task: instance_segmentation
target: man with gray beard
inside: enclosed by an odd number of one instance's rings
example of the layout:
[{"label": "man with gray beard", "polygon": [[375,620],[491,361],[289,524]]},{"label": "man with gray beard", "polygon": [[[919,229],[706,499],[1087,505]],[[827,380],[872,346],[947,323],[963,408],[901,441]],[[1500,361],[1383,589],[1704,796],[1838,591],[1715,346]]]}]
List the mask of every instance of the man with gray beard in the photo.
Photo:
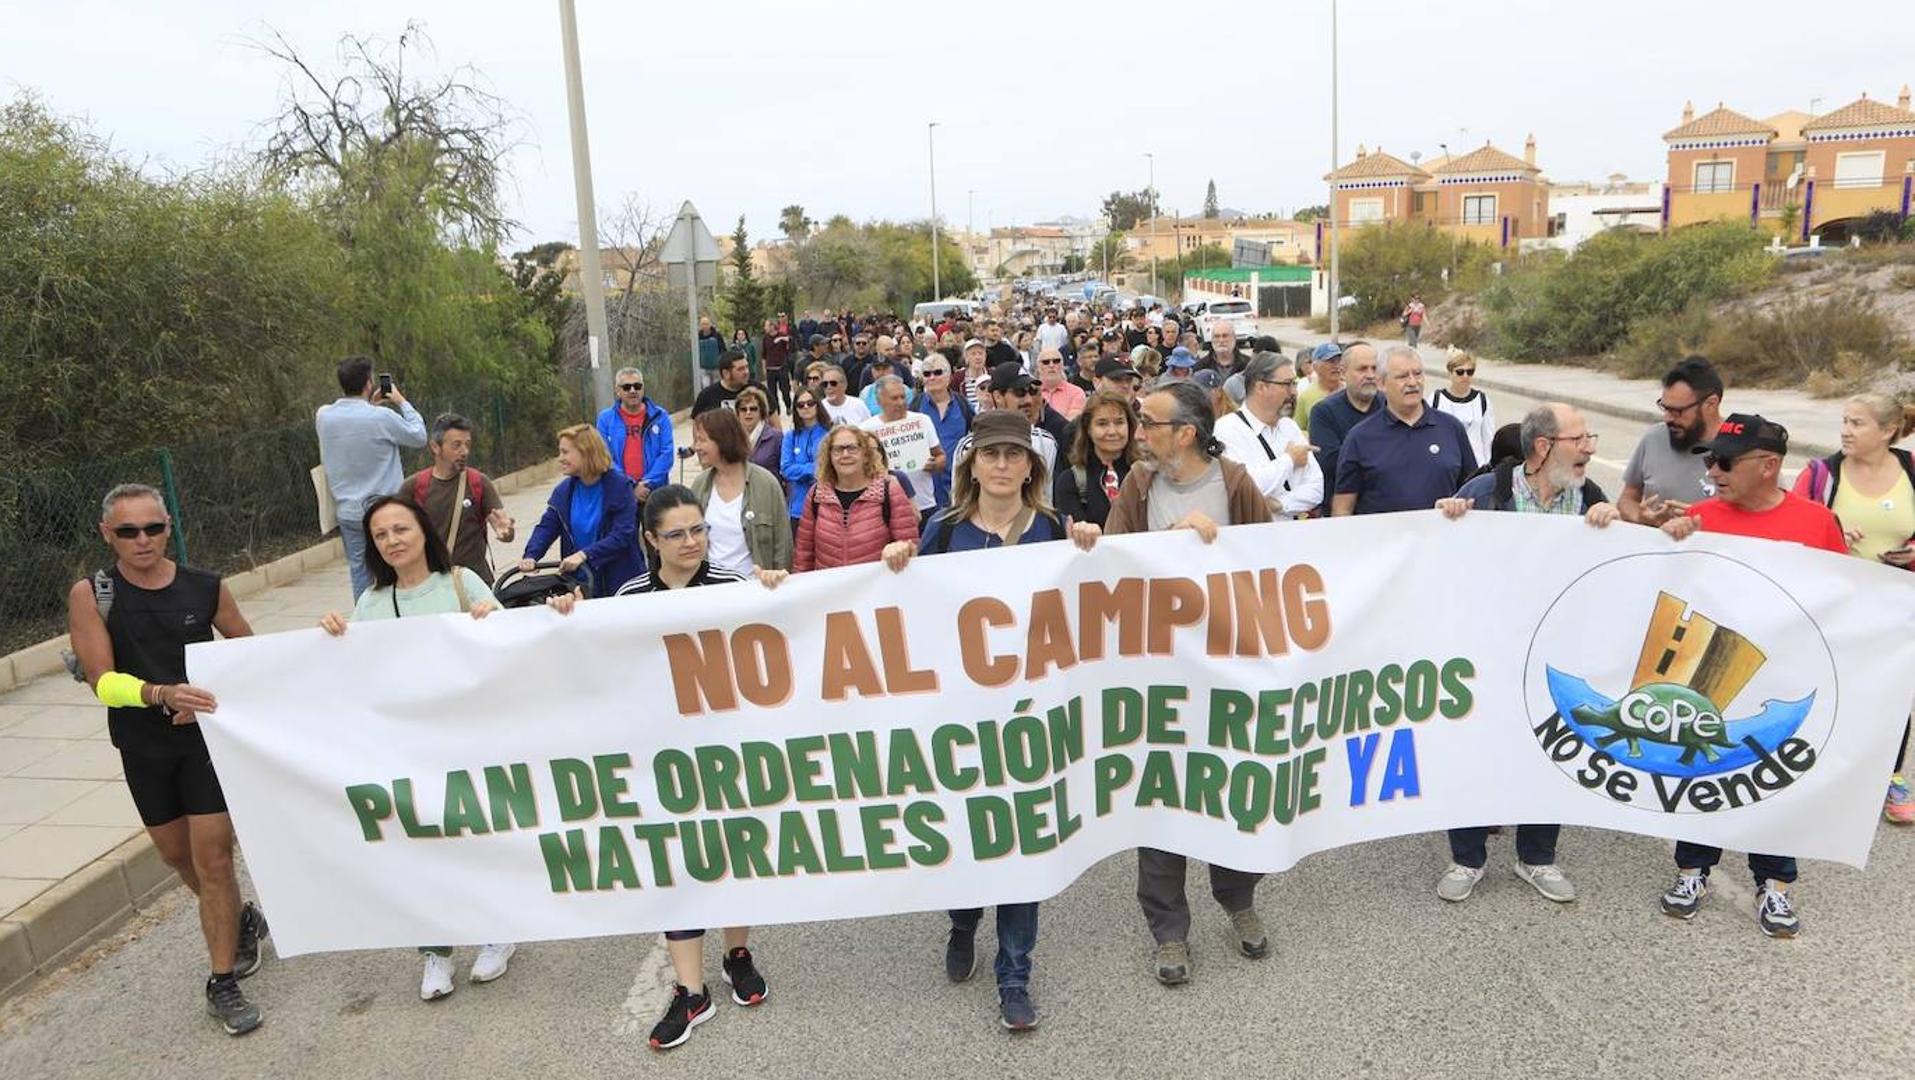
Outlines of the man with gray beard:
[{"label": "man with gray beard", "polygon": [[[1435,507],[1451,520],[1461,519],[1470,509],[1581,516],[1589,525],[1602,529],[1620,517],[1597,484],[1587,478],[1586,469],[1596,449],[1597,437],[1578,410],[1562,403],[1544,403],[1526,415],[1520,425],[1524,459],[1500,461],[1491,471],[1467,481],[1454,497],[1436,500]],[[1563,904],[1576,899],[1575,887],[1556,864],[1556,843],[1561,826],[1554,824],[1523,824],[1517,828],[1515,874],[1549,900]],[[1487,827],[1451,829],[1448,834],[1453,864],[1437,883],[1437,895],[1449,903],[1468,899],[1487,864]]]}]

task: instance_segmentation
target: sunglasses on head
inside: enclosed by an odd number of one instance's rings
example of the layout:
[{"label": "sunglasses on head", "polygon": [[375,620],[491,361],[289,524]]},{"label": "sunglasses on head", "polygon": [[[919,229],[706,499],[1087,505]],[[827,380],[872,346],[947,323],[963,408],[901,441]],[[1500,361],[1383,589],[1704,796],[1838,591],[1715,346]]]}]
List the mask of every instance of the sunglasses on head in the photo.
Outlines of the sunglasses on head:
[{"label": "sunglasses on head", "polygon": [[157,537],[165,533],[170,525],[165,522],[155,522],[142,525],[122,525],[114,527],[112,531],[117,538],[131,540],[142,534],[148,537]]},{"label": "sunglasses on head", "polygon": [[634,392],[641,391],[645,388],[643,383],[620,383],[619,390],[623,392]]}]

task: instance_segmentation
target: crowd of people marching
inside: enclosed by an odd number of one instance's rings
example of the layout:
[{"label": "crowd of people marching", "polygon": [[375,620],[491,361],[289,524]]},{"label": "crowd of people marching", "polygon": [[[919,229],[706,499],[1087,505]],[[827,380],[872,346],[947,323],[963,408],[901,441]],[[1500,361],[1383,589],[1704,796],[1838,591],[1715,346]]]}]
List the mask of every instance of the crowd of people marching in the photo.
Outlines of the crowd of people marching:
[{"label": "crowd of people marching", "polygon": [[[581,595],[616,596],[716,585],[775,588],[787,575],[875,561],[897,571],[918,557],[1031,543],[1070,542],[1091,551],[1103,535],[1187,528],[1207,542],[1231,525],[1434,509],[1453,519],[1481,511],[1578,515],[1592,527],[1656,527],[1679,541],[1700,530],[1795,542],[1908,570],[1915,560],[1915,460],[1892,445],[1915,430],[1915,410],[1875,394],[1852,398],[1842,410],[1842,450],[1783,483],[1788,431],[1758,415],[1725,412],[1728,388],[1706,358],[1684,357],[1661,378],[1660,422],[1642,434],[1613,497],[1586,476],[1598,438],[1575,407],[1549,402],[1500,427],[1468,354],[1449,353],[1446,386],[1433,388],[1415,347],[1350,340],[1285,355],[1273,340],[1240,341],[1226,320],[1203,339],[1180,313],[1034,300],[999,306],[971,321],[954,311],[917,326],[887,314],[785,314],[728,341],[707,321],[700,332],[702,386],[689,413],[697,475],[684,485],[672,415],[647,395],[643,371],[617,371],[613,406],[556,434],[562,476],[524,542],[521,561],[496,578],[488,547],[516,541],[518,528],[489,478],[468,466],[473,425],[453,414],[427,422],[365,357],[339,364],[340,398],[317,416],[322,456],[350,566],[354,607],[321,622],[334,635],[365,619],[496,610],[504,577],[553,570],[583,585],[540,600],[566,613]],[[69,595],[73,646],[109,717],[134,801],[161,854],[199,898],[211,967],[206,1008],[234,1035],[261,1022],[236,981],[257,969],[268,924],[256,904],[242,903],[232,864],[233,832],[195,717],[218,707],[213,691],[185,683],[184,645],[251,631],[220,579],[167,559],[168,514],[158,491],[124,484],[104,498],[101,531],[116,558]],[[1136,892],[1155,946],[1150,972],[1168,986],[1191,978],[1184,856],[1140,849]],[[1029,988],[1038,904],[999,905],[995,970],[1003,1026],[1025,1031],[1038,1023]],[[678,986],[649,1044],[675,1047],[714,1012],[699,928],[666,934]],[[1514,874],[1551,902],[1571,902],[1577,889],[1557,861],[1558,825],[1528,822],[1516,828]],[[1271,945],[1253,900],[1260,875],[1211,865],[1210,884],[1245,957],[1264,957]],[[1792,938],[1803,924],[1787,889],[1798,873],[1793,857],[1750,854],[1761,931]],[[1492,825],[1450,832],[1451,865],[1433,886],[1443,901],[1464,902],[1483,877]],[[1681,843],[1661,911],[1686,920],[1702,905],[1719,849]],[[770,993],[742,927],[725,927],[720,975],[738,1006],[759,1005]],[[954,982],[972,977],[982,911],[951,911],[944,968]],[[451,949],[423,947],[422,999],[453,992]],[[1915,821],[1898,753],[1883,808],[1889,822]],[[483,947],[468,976],[481,983],[505,974],[514,945]],[[432,466],[403,476],[400,451],[428,447]],[[1421,331],[1421,300],[1403,314],[1404,327]]]}]

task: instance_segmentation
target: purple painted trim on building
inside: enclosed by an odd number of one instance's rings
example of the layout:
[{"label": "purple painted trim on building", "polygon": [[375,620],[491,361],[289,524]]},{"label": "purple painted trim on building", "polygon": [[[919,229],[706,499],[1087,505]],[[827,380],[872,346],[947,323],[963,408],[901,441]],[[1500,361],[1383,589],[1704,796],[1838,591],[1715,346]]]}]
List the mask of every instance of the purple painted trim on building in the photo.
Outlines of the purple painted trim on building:
[{"label": "purple painted trim on building", "polygon": [[1758,225],[1762,184],[1758,181],[1751,184],[1750,222],[1752,226]]},{"label": "purple painted trim on building", "polygon": [[1501,217],[1501,231],[1500,246],[1505,249],[1509,246],[1511,229],[1511,220],[1509,216],[1505,215]]},{"label": "purple painted trim on building", "polygon": [[1915,196],[1915,177],[1905,173],[1903,182],[1900,209],[1900,217],[1905,221],[1910,217],[1912,196]]},{"label": "purple painted trim on building", "polygon": [[1661,228],[1665,231],[1669,228],[1671,216],[1671,201],[1672,187],[1668,184],[1663,184],[1661,203]]},{"label": "purple painted trim on building", "polygon": [[1814,198],[1816,181],[1812,178],[1805,181],[1802,220],[1800,235],[1801,242],[1806,244],[1810,236],[1814,215]]}]

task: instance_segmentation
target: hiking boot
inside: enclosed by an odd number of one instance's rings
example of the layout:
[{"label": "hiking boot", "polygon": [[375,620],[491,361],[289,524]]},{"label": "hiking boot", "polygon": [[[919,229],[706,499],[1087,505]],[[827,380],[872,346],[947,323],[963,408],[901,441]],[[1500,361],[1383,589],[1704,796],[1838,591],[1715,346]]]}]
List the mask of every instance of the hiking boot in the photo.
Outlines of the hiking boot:
[{"label": "hiking boot", "polygon": [[1685,920],[1693,919],[1708,891],[1707,877],[1700,872],[1680,871],[1675,882],[1660,900],[1660,907],[1664,914]]},{"label": "hiking boot", "polygon": [[1907,825],[1915,822],[1915,801],[1903,776],[1899,773],[1891,777],[1883,809],[1883,816],[1888,822],[1899,825]]},{"label": "hiking boot", "polygon": [[242,904],[238,940],[235,953],[234,974],[236,978],[246,978],[258,970],[262,963],[261,940],[269,936],[269,927],[262,911],[251,900]]},{"label": "hiking boot", "polygon": [[205,985],[206,1013],[220,1021],[226,1033],[231,1036],[242,1035],[257,1028],[263,1022],[260,1010],[246,999],[235,976],[229,975],[210,977]]},{"label": "hiking boot", "polygon": [[1519,861],[1512,866],[1516,876],[1534,887],[1544,898],[1557,903],[1567,903],[1576,899],[1576,890],[1573,884],[1554,863],[1534,866]]},{"label": "hiking boot", "polygon": [[1000,991],[1001,1022],[1006,1029],[1013,1032],[1021,1032],[1036,1029],[1038,1022],[1037,1012],[1027,989],[1023,987],[1008,987]]},{"label": "hiking boot", "polygon": [[1786,891],[1775,881],[1768,881],[1763,883],[1758,896],[1757,909],[1757,918],[1759,926],[1766,935],[1776,938],[1794,938],[1801,930],[1801,920],[1795,911]]},{"label": "hiking boot", "polygon": [[1155,952],[1155,978],[1165,986],[1181,985],[1188,982],[1190,977],[1190,953],[1186,941],[1172,941],[1157,944]]},{"label": "hiking boot", "polygon": [[470,972],[470,981],[474,983],[485,983],[495,980],[506,973],[511,958],[516,950],[516,944],[494,944],[482,947],[475,960]]},{"label": "hiking boot", "polygon": [[737,1005],[749,1007],[762,1003],[768,995],[768,984],[755,967],[752,955],[748,948],[741,946],[728,951],[722,962],[722,978],[731,988],[731,998]]},{"label": "hiking boot", "polygon": [[951,982],[960,983],[967,981],[973,976],[976,967],[975,928],[964,928],[953,925],[950,931],[945,960],[947,976]]},{"label": "hiking boot", "polygon": [[1254,908],[1229,913],[1240,951],[1246,958],[1259,959],[1266,957],[1270,950],[1269,940],[1260,918]]},{"label": "hiking boot", "polygon": [[681,1045],[689,1039],[692,1029],[715,1015],[715,1007],[708,992],[703,988],[695,995],[685,987],[677,984],[674,989],[674,996],[664,1016],[654,1027],[649,1038],[649,1046],[655,1050],[667,1050]]},{"label": "hiking boot", "polygon": [[1439,880],[1436,891],[1441,899],[1453,903],[1467,900],[1484,874],[1484,869],[1467,867],[1453,863],[1450,868]]},{"label": "hiking boot", "polygon": [[423,957],[423,969],[420,993],[421,1000],[434,1001],[449,996],[454,990],[454,966],[451,956],[442,956],[435,953],[425,953]]}]

